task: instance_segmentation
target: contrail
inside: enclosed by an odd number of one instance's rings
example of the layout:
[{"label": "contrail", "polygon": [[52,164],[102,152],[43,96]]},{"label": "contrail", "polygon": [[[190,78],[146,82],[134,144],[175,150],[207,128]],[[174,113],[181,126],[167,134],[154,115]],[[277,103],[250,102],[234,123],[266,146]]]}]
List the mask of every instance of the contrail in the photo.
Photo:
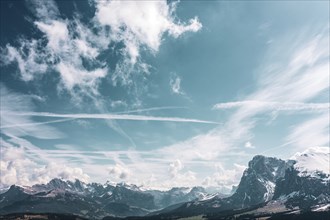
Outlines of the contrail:
[{"label": "contrail", "polygon": [[109,114],[111,113],[105,114],[60,114],[45,112],[26,112],[22,113],[10,112],[6,112],[6,114],[25,116],[44,117],[62,118],[81,119],[98,119],[119,120],[124,120],[145,121],[157,121],[178,122],[188,122],[195,123],[216,124],[220,124],[217,122],[210,121],[195,119],[188,118],[168,117],[164,117],[148,116],[140,115],[118,114]]},{"label": "contrail", "polygon": [[[152,111],[166,110],[171,109],[183,109],[188,107],[170,106],[164,106],[162,107],[153,107],[149,108],[137,109],[130,110],[118,112],[113,112],[113,114],[121,114],[136,113]],[[133,146],[133,148],[136,148],[136,145],[133,139],[118,125],[116,125],[115,121],[107,121],[107,122],[110,126],[111,127],[121,135],[127,138]]]},{"label": "contrail", "polygon": [[[0,129],[6,128],[21,127],[25,127],[39,125],[57,123],[64,122],[74,120],[78,118],[65,118],[67,119],[51,120],[53,121],[39,122],[27,123],[19,124],[15,124],[0,126]],[[165,106],[167,107],[154,107],[142,109],[138,109],[125,111],[120,112],[116,112],[114,113],[118,114],[135,113],[149,111],[153,111],[171,109],[184,109],[188,107],[169,106]],[[14,115],[15,113],[8,113]],[[9,112],[5,112],[7,113]]]},{"label": "contrail", "polygon": [[165,110],[170,109],[187,109],[187,107],[171,106],[168,106],[164,107],[154,107],[142,109],[137,109],[125,111],[117,112],[113,112],[116,114],[120,114],[135,113],[149,111]]},{"label": "contrail", "polygon": [[0,129],[6,128],[21,127],[31,126],[47,124],[58,123],[68,121],[75,120],[75,118],[64,118],[66,119],[61,119],[49,121],[43,122],[24,123],[20,124],[15,124],[0,126]]}]

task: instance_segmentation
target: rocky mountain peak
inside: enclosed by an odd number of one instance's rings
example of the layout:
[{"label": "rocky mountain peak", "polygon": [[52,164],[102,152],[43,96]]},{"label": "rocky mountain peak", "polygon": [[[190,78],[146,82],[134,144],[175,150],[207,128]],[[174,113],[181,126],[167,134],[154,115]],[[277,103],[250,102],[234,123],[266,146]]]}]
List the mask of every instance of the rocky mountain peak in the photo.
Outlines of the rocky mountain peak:
[{"label": "rocky mountain peak", "polygon": [[285,161],[277,158],[271,157],[267,157],[260,155],[256,155],[249,163],[249,165],[245,175],[249,174],[250,173],[255,173],[258,177],[274,182],[279,178],[284,176],[285,170],[288,167]]},{"label": "rocky mountain peak", "polygon": [[58,178],[55,178],[51,180],[47,185],[49,188],[56,189],[60,189],[64,190],[68,188],[68,184],[67,182],[63,180]]}]

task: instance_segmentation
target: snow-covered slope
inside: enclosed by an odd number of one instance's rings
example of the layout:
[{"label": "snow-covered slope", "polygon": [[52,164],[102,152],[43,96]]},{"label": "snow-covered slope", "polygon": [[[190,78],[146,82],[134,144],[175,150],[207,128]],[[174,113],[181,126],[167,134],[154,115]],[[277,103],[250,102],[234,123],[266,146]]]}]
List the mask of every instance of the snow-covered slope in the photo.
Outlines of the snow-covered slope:
[{"label": "snow-covered slope", "polygon": [[330,148],[326,147],[312,147],[300,153],[296,153],[293,157],[289,158],[297,162],[294,164],[294,168],[300,172],[300,175],[309,176],[309,175],[313,175],[317,172],[322,172],[325,174],[329,174],[330,172]]}]

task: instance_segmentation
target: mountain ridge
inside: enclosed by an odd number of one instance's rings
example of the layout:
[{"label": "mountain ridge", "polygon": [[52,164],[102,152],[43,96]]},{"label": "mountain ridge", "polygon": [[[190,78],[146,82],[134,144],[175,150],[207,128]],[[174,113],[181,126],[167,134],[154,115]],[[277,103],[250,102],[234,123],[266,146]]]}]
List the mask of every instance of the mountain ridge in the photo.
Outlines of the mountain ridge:
[{"label": "mountain ridge", "polygon": [[[112,185],[108,183],[104,184],[92,183],[85,184],[79,180],[71,181],[66,181],[56,178],[45,184],[37,184],[30,187],[12,186],[8,190],[0,195],[0,215],[22,212],[33,212],[37,213],[48,212],[70,214],[92,219],[100,219],[106,216],[120,217],[135,216],[172,218],[173,216],[184,217],[197,215],[218,216],[218,214],[239,213],[246,215],[253,213],[276,213],[305,210],[320,209],[325,205],[330,204],[330,175],[324,167],[320,169],[312,164],[314,159],[318,163],[323,163],[329,157],[328,149],[314,148],[298,154],[286,161],[278,158],[259,155],[254,156],[248,164],[248,168],[244,171],[236,191],[230,196],[225,197],[220,194],[208,194],[203,187],[183,188],[177,187],[167,191],[151,190],[144,190],[137,186],[123,183]],[[327,211],[330,206],[325,206]]]}]

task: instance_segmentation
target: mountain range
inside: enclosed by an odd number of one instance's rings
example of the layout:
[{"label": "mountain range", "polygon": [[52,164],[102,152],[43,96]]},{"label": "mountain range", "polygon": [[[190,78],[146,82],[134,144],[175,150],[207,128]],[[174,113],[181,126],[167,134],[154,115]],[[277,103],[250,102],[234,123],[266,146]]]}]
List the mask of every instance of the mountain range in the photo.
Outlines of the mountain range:
[{"label": "mountain range", "polygon": [[119,217],[135,216],[128,219],[175,219],[194,216],[203,219],[254,218],[259,216],[270,217],[278,215],[284,216],[297,215],[306,215],[310,217],[308,213],[325,213],[330,214],[330,180],[329,147],[312,147],[302,153],[298,153],[288,160],[282,160],[277,158],[258,155],[251,160],[243,174],[236,190],[232,195],[225,196],[219,193],[211,194],[203,187],[183,188],[173,188],[167,191],[153,190],[144,190],[136,186],[123,183],[113,184],[84,183],[78,180],[72,182],[59,179],[54,179],[46,184],[40,184],[27,187],[13,185],[6,191],[0,195],[0,215],[5,216],[20,213],[51,213],[70,214],[90,219],[111,219]]},{"label": "mountain range", "polygon": [[[93,183],[87,184],[78,180],[72,181],[58,179],[54,179],[46,184],[38,184],[30,187],[13,185],[5,192],[0,195],[0,214],[4,215],[12,213],[62,213],[73,214],[93,219],[99,219],[108,216],[143,216],[154,211],[159,210],[171,205],[178,204],[198,199],[202,199],[209,195],[204,188],[200,187],[186,188],[188,187],[181,187],[173,188],[167,191],[153,190],[144,190],[134,185],[130,185],[123,183],[113,185],[109,183],[103,184]],[[222,196],[219,192],[217,195]]]}]

